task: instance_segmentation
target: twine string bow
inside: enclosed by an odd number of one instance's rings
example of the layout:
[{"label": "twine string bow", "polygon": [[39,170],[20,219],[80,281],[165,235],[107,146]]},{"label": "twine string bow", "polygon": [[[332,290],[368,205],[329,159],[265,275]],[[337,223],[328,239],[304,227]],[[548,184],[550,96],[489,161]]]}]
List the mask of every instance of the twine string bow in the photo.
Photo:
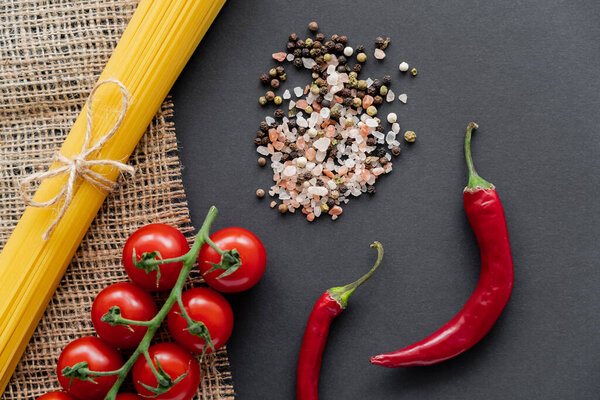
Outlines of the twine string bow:
[{"label": "twine string bow", "polygon": [[[117,161],[108,159],[88,159],[92,154],[100,150],[107,141],[111,139],[119,128],[126,114],[129,105],[128,92],[123,83],[115,79],[107,79],[99,82],[94,86],[88,98],[86,111],[87,119],[87,124],[84,142],[80,153],[69,157],[64,156],[59,150],[53,159],[63,166],[43,172],[35,173],[27,177],[20,182],[20,190],[23,201],[29,206],[45,208],[54,205],[63,200],[62,205],[55,219],[42,236],[43,241],[47,239],[64,215],[73,198],[78,178],[82,178],[99,188],[108,191],[113,190],[114,182],[101,174],[92,170],[93,166],[103,165],[117,168],[120,172],[134,175],[135,171],[133,167]],[[121,111],[117,120],[109,132],[100,138],[95,144],[91,145],[93,125],[92,106],[93,98],[98,88],[107,83],[115,83],[119,88],[122,96]],[[58,194],[46,201],[40,202],[36,201],[28,193],[28,187],[33,182],[39,182],[62,174],[68,174],[68,181]]]}]

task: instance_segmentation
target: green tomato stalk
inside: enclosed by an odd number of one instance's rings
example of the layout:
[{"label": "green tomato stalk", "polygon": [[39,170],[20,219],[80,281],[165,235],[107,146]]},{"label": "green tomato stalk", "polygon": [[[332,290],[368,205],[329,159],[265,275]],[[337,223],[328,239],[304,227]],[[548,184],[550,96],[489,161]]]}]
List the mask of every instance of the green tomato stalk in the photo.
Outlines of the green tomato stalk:
[{"label": "green tomato stalk", "polygon": [[168,391],[176,384],[187,376],[187,372],[173,380],[162,368],[160,364],[156,359],[157,368],[153,364],[147,351],[156,332],[176,301],[181,309],[181,315],[188,323],[188,330],[191,334],[201,337],[206,341],[201,357],[203,358],[208,347],[214,352],[214,346],[207,328],[203,322],[193,320],[188,314],[183,305],[181,298],[183,287],[192,268],[203,244],[207,243],[222,256],[221,263],[213,267],[217,269],[223,269],[227,272],[231,269],[237,269],[241,264],[237,250],[223,251],[209,239],[210,228],[218,212],[216,208],[212,205],[189,252],[177,258],[163,259],[156,252],[144,253],[140,261],[136,261],[135,265],[149,273],[162,264],[177,262],[183,262],[183,266],[176,283],[162,307],[151,321],[136,321],[123,318],[119,307],[113,307],[102,317],[102,321],[113,325],[122,325],[132,329],[131,325],[147,326],[148,330],[136,349],[122,367],[114,371],[92,371],[87,368],[87,361],[63,369],[63,375],[70,378],[71,382],[75,379],[90,381],[99,376],[118,375],[117,380],[103,400],[115,400],[120,388],[137,359],[142,355],[146,358],[158,382],[158,387],[143,386],[157,396]]}]

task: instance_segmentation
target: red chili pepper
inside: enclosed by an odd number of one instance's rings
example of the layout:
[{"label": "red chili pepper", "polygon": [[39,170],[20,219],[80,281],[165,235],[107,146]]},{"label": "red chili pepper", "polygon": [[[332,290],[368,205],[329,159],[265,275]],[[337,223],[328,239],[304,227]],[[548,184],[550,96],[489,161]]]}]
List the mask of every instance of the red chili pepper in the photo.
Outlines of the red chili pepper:
[{"label": "red chili pepper", "polygon": [[471,133],[478,126],[473,122],[468,125],[465,141],[465,155],[469,173],[469,180],[463,194],[464,208],[479,245],[482,263],[479,283],[471,297],[460,312],[439,330],[422,340],[410,346],[392,353],[382,354],[371,358],[371,363],[388,367],[400,367],[430,365],[449,359],[469,349],[484,337],[494,325],[508,301],[513,287],[513,264],[504,212],[499,198],[493,185],[479,176],[473,166],[470,149]]},{"label": "red chili pepper", "polygon": [[323,352],[331,324],[334,318],[338,316],[347,306],[349,296],[362,284],[370,278],[379,266],[383,256],[383,247],[378,241],[370,245],[378,250],[378,256],[376,262],[369,272],[356,281],[344,286],[331,288],[324,293],[315,304],[309,318],[304,335],[299,357],[297,373],[297,400],[318,400],[318,383],[322,357]]}]

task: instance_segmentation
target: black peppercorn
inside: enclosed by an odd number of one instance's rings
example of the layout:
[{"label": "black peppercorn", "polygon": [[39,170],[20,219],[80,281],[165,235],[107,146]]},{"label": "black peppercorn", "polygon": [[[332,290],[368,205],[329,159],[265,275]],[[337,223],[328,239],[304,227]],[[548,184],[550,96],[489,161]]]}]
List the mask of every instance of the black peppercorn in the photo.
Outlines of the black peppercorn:
[{"label": "black peppercorn", "polygon": [[291,33],[289,36],[289,41],[296,42],[298,39],[298,35],[295,33]]},{"label": "black peppercorn", "polygon": [[290,158],[294,159],[298,157],[298,156],[296,151],[291,151],[289,154]]},{"label": "black peppercorn", "polygon": [[375,146],[376,144],[376,139],[373,137],[368,137],[366,142],[367,146]]},{"label": "black peppercorn", "polygon": [[273,92],[271,91],[267,91],[265,95],[266,100],[269,101],[273,101],[275,96]]},{"label": "black peppercorn", "polygon": [[351,146],[354,140],[351,138],[347,138],[345,141],[345,145],[347,146]]},{"label": "black peppercorn", "polygon": [[397,157],[398,156],[399,156],[401,152],[401,148],[398,146],[394,146],[392,149],[392,154]]},{"label": "black peppercorn", "polygon": [[375,41],[375,45],[377,48],[381,48],[383,45],[385,41],[384,40],[382,37],[377,37]]},{"label": "black peppercorn", "polygon": [[373,86],[378,90],[380,89],[383,84],[379,79],[374,79],[376,80],[373,80],[372,86]]},{"label": "black peppercorn", "polygon": [[356,52],[359,53],[364,52],[365,50],[365,46],[363,45],[359,45],[358,47],[357,45]]},{"label": "black peppercorn", "polygon": [[324,58],[323,56],[318,56],[315,60],[316,63],[317,61],[317,64],[322,65],[325,63]]},{"label": "black peppercorn", "polygon": [[[293,118],[288,121],[288,127],[289,129],[293,129],[293,128],[297,127],[297,122],[295,118]],[[293,144],[295,144],[294,142]]]},{"label": "black peppercorn", "polygon": [[336,93],[338,96],[343,97],[349,97],[351,94],[350,90],[348,88],[344,88],[342,89]]},{"label": "black peppercorn", "polygon": [[331,39],[332,41],[337,43],[339,40],[340,36],[336,34],[333,34],[331,37]]},{"label": "black peppercorn", "polygon": [[286,49],[289,51],[293,51],[295,49],[296,45],[294,42],[288,42],[286,46]]},{"label": "black peppercorn", "polygon": [[360,90],[358,90],[356,94],[356,98],[357,97],[361,99],[363,99],[365,95],[365,92]]},{"label": "black peppercorn", "polygon": [[358,73],[361,72],[362,68],[362,65],[360,64],[355,64],[353,67],[353,71]]},{"label": "black peppercorn", "polygon": [[318,30],[318,26],[317,22],[313,21],[309,23],[308,28],[311,32],[317,32]]},{"label": "black peppercorn", "polygon": [[347,36],[343,36],[345,35],[341,36],[340,35],[339,42],[343,44],[347,44],[348,40]]},{"label": "black peppercorn", "polygon": [[306,58],[310,57],[310,50],[307,48],[303,48],[301,53],[302,57]]},{"label": "black peppercorn", "polygon": [[276,109],[274,112],[274,117],[277,118],[282,118],[284,117],[284,113],[283,110],[279,109]]},{"label": "black peppercorn", "polygon": [[335,138],[336,140],[341,141],[343,138],[344,137],[340,134],[342,133],[338,133]]},{"label": "black peppercorn", "polygon": [[277,128],[278,125],[277,122],[274,122],[270,124],[270,127],[273,128]]},{"label": "black peppercorn", "polygon": [[346,97],[348,98],[344,98],[343,103],[343,105],[347,107],[351,107],[352,105],[352,100],[354,100],[350,97]]},{"label": "black peppercorn", "polygon": [[328,92],[327,90],[327,86],[325,86],[320,89],[319,88],[319,93],[321,96],[325,96]]},{"label": "black peppercorn", "polygon": [[375,155],[379,158],[384,157],[386,153],[386,150],[382,148],[378,148],[375,152]]},{"label": "black peppercorn", "polygon": [[301,58],[299,57],[295,57],[294,60],[294,66],[298,68],[299,68],[303,67],[303,63]]},{"label": "black peppercorn", "polygon": [[326,203],[329,208],[331,208],[335,205],[335,201],[332,199],[328,199],[327,203]]},{"label": "black peppercorn", "polygon": [[305,180],[308,180],[312,179],[313,176],[311,172],[306,172],[302,175]]},{"label": "black peppercorn", "polygon": [[323,186],[324,184],[323,180],[321,178],[317,178],[316,182],[317,186]]},{"label": "black peppercorn", "polygon": [[259,126],[261,131],[267,132],[269,127],[268,128],[268,123],[267,125],[266,121],[261,121]]},{"label": "black peppercorn", "polygon": [[342,55],[343,56],[339,56],[338,59],[339,64],[345,64],[347,63],[347,59],[346,57]]},{"label": "black peppercorn", "polygon": [[319,57],[321,54],[321,49],[315,48],[314,48],[310,50],[310,56],[313,58]]},{"label": "black peppercorn", "polygon": [[338,189],[341,194],[343,194],[348,190],[346,185],[342,184],[340,185],[339,185]]},{"label": "black peppercorn", "polygon": [[265,136],[266,134],[266,133],[260,130],[256,132],[256,136],[257,138],[261,138]]},{"label": "black peppercorn", "polygon": [[270,76],[268,74],[264,73],[260,75],[259,80],[264,84],[268,84],[270,80]]},{"label": "black peppercorn", "polygon": [[376,190],[374,185],[367,185],[367,193],[371,195],[375,194]]},{"label": "black peppercorn", "polygon": [[268,137],[266,136],[261,139],[261,144],[264,146],[266,146],[270,141]]},{"label": "black peppercorn", "polygon": [[382,133],[386,130],[385,129],[382,125],[378,125],[376,128],[376,131]]},{"label": "black peppercorn", "polygon": [[321,49],[323,46],[322,42],[318,40],[317,40],[313,42],[313,48],[317,49]]},{"label": "black peppercorn", "polygon": [[377,95],[377,91],[376,88],[372,85],[367,88],[367,94],[371,95],[369,96],[373,96]]},{"label": "black peppercorn", "polygon": [[336,158],[337,154],[337,150],[334,148],[332,148],[329,152],[329,156],[333,158]]},{"label": "black peppercorn", "polygon": [[270,85],[275,89],[277,89],[279,87],[280,83],[278,79],[272,79]]},{"label": "black peppercorn", "polygon": [[338,65],[336,69],[337,72],[342,73],[346,72],[346,68],[345,65]]},{"label": "black peppercorn", "polygon": [[260,146],[262,143],[262,139],[257,137],[257,138],[254,139],[254,143],[256,146]]},{"label": "black peppercorn", "polygon": [[344,47],[345,46],[341,43],[336,43],[335,48],[335,52],[339,54],[343,53]]},{"label": "black peppercorn", "polygon": [[302,50],[298,48],[293,51],[293,56],[295,57],[299,57],[301,56],[301,52]]},{"label": "black peppercorn", "polygon": [[287,161],[290,157],[288,153],[283,153],[282,156],[281,160],[283,161]]},{"label": "black peppercorn", "polygon": [[305,44],[304,40],[300,39],[296,41],[296,47],[299,48],[304,48]]},{"label": "black peppercorn", "polygon": [[374,97],[373,104],[376,105],[381,105],[383,103],[383,99],[382,96],[378,95],[377,95],[375,96]]},{"label": "black peppercorn", "polygon": [[391,76],[389,75],[384,75],[382,79],[383,84],[389,87],[391,83]]},{"label": "black peppercorn", "polygon": [[297,149],[297,144],[295,142],[291,142],[293,143],[290,143],[289,147],[291,151],[296,151]]},{"label": "black peppercorn", "polygon": [[335,43],[332,41],[326,41],[324,45],[326,50],[329,52],[332,52],[335,48]]},{"label": "black peppercorn", "polygon": [[328,100],[326,100],[324,99],[321,104],[324,108],[325,107],[329,108],[331,104],[332,103]]},{"label": "black peppercorn", "polygon": [[385,156],[379,159],[380,164],[383,166],[387,165],[389,161]]},{"label": "black peppercorn", "polygon": [[276,70],[277,75],[281,75],[285,73],[285,70],[283,66],[278,66],[275,68]]},{"label": "black peppercorn", "polygon": [[317,33],[315,37],[317,41],[321,41],[322,42],[325,38],[324,34],[322,33]]},{"label": "black peppercorn", "polygon": [[316,65],[312,65],[314,66],[311,68],[313,72],[320,73],[320,66]]},{"label": "black peppercorn", "polygon": [[306,132],[306,128],[302,127],[298,127],[298,130],[297,131],[299,135],[304,135]]}]

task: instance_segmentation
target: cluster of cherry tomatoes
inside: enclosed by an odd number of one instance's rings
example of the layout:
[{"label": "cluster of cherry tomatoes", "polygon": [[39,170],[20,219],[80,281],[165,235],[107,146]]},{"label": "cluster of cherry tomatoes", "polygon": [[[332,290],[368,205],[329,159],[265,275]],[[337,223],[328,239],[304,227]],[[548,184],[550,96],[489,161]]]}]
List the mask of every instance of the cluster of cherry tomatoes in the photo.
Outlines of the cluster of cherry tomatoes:
[{"label": "cluster of cherry tomatoes", "polygon": [[[123,264],[129,277],[134,282],[122,282],[108,286],[97,295],[92,306],[92,323],[99,337],[89,336],[76,339],[64,348],[58,360],[57,369],[58,381],[65,391],[47,393],[37,400],[102,400],[117,380],[117,375],[94,376],[92,380],[73,379],[63,375],[63,369],[86,361],[89,371],[101,372],[118,370],[124,363],[120,350],[131,350],[136,348],[148,330],[147,325],[112,325],[102,321],[102,317],[113,307],[118,306],[122,318],[133,321],[150,321],[159,312],[149,291],[166,291],[174,288],[184,263],[180,262],[159,265],[160,271],[147,272],[134,265],[134,253],[138,261],[144,253],[156,253],[160,259],[178,258],[189,252],[190,248],[183,234],[173,227],[162,224],[152,224],[141,228],[132,234],[126,243],[123,252]],[[213,234],[210,238],[221,250],[237,250],[242,265],[232,273],[225,277],[222,270],[212,268],[213,264],[219,264],[222,256],[206,243],[199,252],[198,265],[205,281],[210,287],[196,287],[183,292],[181,298],[184,307],[191,319],[202,322],[206,326],[215,351],[225,345],[233,330],[233,312],[227,300],[219,292],[240,292],[248,289],[257,283],[263,275],[266,263],[266,252],[260,240],[252,233],[242,228],[227,228]],[[190,400],[196,393],[201,377],[199,365],[191,353],[210,352],[205,339],[192,334],[187,330],[188,324],[176,302],[169,312],[166,319],[169,331],[175,342],[158,343],[149,347],[148,354],[153,366],[143,354],[139,357],[131,370],[131,375],[137,394],[122,393],[117,396],[117,400],[141,400],[149,397],[161,400]],[[154,373],[158,369],[162,369],[176,383],[167,391],[156,396],[150,389],[160,386]]]}]

